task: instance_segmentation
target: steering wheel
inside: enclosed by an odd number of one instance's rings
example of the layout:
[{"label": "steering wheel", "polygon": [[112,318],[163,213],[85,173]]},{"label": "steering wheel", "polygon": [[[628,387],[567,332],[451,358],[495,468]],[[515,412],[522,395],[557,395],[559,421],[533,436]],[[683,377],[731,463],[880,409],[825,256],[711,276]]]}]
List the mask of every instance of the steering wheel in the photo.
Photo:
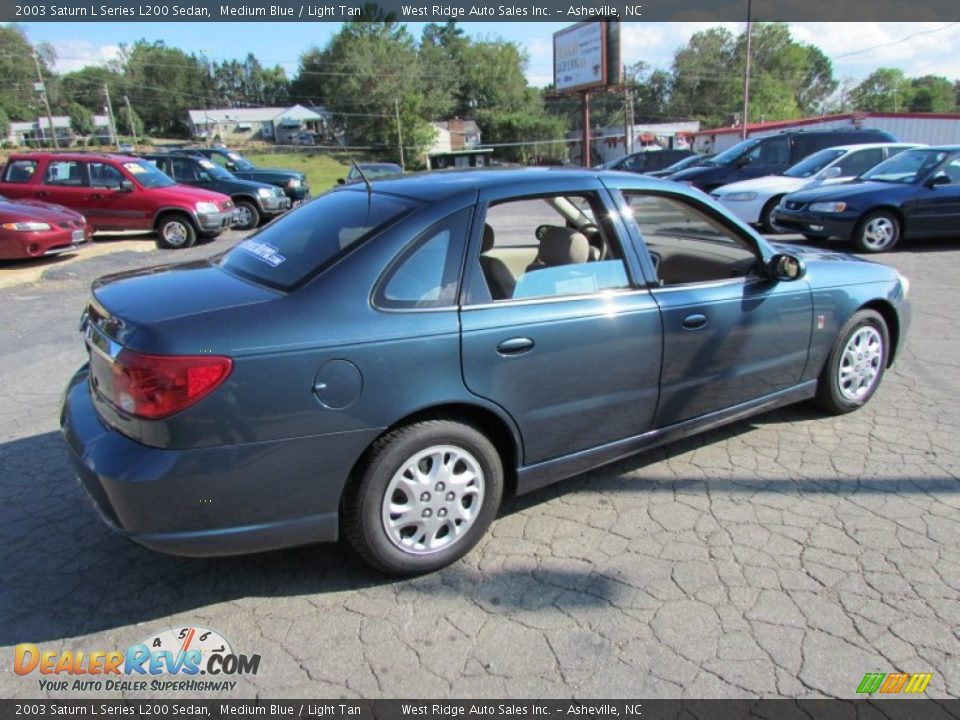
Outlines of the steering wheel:
[{"label": "steering wheel", "polygon": [[601,261],[607,258],[608,250],[607,245],[597,224],[590,222],[579,227],[577,230],[586,236],[590,245],[598,251],[595,261]]}]

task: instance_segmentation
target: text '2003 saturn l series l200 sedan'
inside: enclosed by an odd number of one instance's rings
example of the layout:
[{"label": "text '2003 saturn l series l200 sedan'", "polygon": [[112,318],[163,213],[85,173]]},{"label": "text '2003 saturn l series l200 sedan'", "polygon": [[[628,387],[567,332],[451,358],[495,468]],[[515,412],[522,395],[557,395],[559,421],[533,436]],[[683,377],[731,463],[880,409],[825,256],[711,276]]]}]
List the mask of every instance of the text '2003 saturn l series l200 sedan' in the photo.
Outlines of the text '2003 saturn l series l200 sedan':
[{"label": "text '2003 saturn l series l200 sedan'", "polygon": [[133,540],[163,552],[197,556],[251,552],[347,537],[365,559],[385,572],[411,575],[441,568],[467,553],[489,526],[505,493],[523,493],[682,436],[788,403],[814,398],[830,413],[853,411],[872,397],[906,333],[908,283],[895,270],[846,255],[774,247],[697,190],[632,174],[578,170],[518,169],[426,174],[343,186],[284,216],[222,255],[203,261],[107,277],[97,282],[82,323],[90,359],[68,384],[61,423],[79,477],[108,524]]}]

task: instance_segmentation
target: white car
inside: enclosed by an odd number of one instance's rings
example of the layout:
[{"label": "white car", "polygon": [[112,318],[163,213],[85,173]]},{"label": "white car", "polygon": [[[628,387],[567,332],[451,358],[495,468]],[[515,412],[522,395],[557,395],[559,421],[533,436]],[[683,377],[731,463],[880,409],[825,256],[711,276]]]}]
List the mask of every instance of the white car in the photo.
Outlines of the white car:
[{"label": "white car", "polygon": [[837,146],[821,150],[805,158],[789,168],[781,175],[771,175],[742,181],[722,186],[712,191],[711,196],[746,223],[759,225],[766,233],[778,232],[770,220],[772,212],[786,194],[826,184],[834,184],[850,181],[886,159],[906,150],[923,146],[916,144],[894,143],[880,143]]}]

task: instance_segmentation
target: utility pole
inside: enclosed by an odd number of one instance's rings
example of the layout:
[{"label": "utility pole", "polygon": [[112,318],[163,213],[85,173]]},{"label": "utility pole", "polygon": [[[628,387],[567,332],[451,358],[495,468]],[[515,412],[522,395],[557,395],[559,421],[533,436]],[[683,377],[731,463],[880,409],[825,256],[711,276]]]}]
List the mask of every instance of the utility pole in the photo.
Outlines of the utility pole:
[{"label": "utility pole", "polygon": [[33,55],[38,76],[40,92],[43,98],[47,113],[47,117],[52,138],[54,149],[59,149],[59,145],[54,124],[48,96],[44,80],[42,74],[38,56],[34,48]]},{"label": "utility pole", "polygon": [[590,114],[590,92],[583,92],[582,97],[583,144],[581,160],[583,167],[588,168],[592,166],[591,148],[590,143],[591,139]]},{"label": "utility pole", "polygon": [[398,138],[398,144],[401,168],[405,171],[404,152],[403,145],[402,132],[399,107],[399,100],[395,97],[395,108]]},{"label": "utility pole", "polygon": [[107,105],[109,127],[110,131],[112,144],[119,150],[119,137],[116,131],[116,127],[113,112],[108,86],[105,82],[103,86]]},{"label": "utility pole", "polygon": [[136,152],[137,138],[133,111],[128,96],[124,94],[124,101],[126,106],[128,118],[128,122],[132,138],[132,144]]},{"label": "utility pole", "polygon": [[631,91],[626,81],[627,76],[625,65],[623,70],[624,86],[624,119],[625,141],[624,151],[626,155],[630,154],[632,149],[632,137],[631,139],[632,127],[631,117],[632,111],[632,102]]},{"label": "utility pole", "polygon": [[746,43],[746,58],[744,75],[743,100],[743,110],[741,120],[741,139],[745,140],[747,136],[747,128],[749,113],[749,80],[751,63],[752,27],[752,0],[748,0],[747,4]]}]

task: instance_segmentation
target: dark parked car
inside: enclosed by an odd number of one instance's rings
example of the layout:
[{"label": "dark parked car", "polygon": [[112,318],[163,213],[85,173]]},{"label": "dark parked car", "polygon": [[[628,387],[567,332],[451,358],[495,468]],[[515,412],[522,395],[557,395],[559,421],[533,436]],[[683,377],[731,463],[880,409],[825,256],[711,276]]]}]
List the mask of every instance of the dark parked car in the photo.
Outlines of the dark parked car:
[{"label": "dark parked car", "polygon": [[231,197],[236,208],[234,227],[241,230],[248,230],[256,227],[264,220],[279,215],[291,208],[291,201],[281,188],[269,184],[238,178],[229,171],[202,157],[173,154],[148,154],[143,156],[178,183],[208,189]]},{"label": "dark parked car", "polygon": [[367,163],[357,163],[356,166],[351,166],[346,178],[338,179],[338,184],[347,184],[357,182],[363,182],[360,169],[368,180],[393,176],[400,175],[404,172],[400,165],[394,163],[378,162],[369,162]]},{"label": "dark parked car", "polygon": [[156,230],[158,247],[180,249],[192,246],[199,237],[215,237],[232,226],[235,207],[228,196],[205,189],[177,185],[170,177],[142,158],[112,154],[35,152],[11,155],[0,179],[0,192],[8,197],[18,199],[36,199],[69,207],[84,215],[93,230]]},{"label": "dark parked car", "polygon": [[673,174],[685,169],[697,166],[713,158],[715,154],[694,154],[684,158],[661,170],[657,170],[643,173],[651,177],[668,177]]},{"label": "dark parked car", "polygon": [[304,173],[288,169],[259,167],[236,152],[222,147],[214,147],[177,150],[178,153],[199,155],[207,158],[229,171],[239,178],[270,184],[282,188],[292,202],[297,203],[308,199],[310,195],[310,189]]},{"label": "dark parked car", "polygon": [[790,131],[762,137],[747,139],[716,155],[709,161],[670,176],[671,180],[684,183],[709,192],[720,186],[757,177],[780,174],[796,163],[815,152],[829,147],[868,143],[890,143],[898,140],[890,133],[873,129],[851,129],[853,130]]},{"label": "dark parked car", "polygon": [[854,182],[801,191],[787,195],[774,212],[774,224],[787,230],[801,233],[810,239],[840,238],[853,240],[858,250],[867,254],[889,251],[903,238],[957,237],[960,233],[960,145],[917,149],[903,152],[869,170]]},{"label": "dark parked car", "polygon": [[0,195],[0,259],[21,259],[47,256],[74,251],[91,240],[92,230],[81,213],[59,205],[28,199],[13,201]]},{"label": "dark parked car", "polygon": [[618,170],[639,173],[643,174],[661,170],[683,159],[696,156],[695,151],[683,149],[664,149],[652,150],[648,149],[633,153],[612,161],[603,164],[600,168],[610,170]]},{"label": "dark parked car", "polygon": [[830,413],[851,412],[870,400],[903,341],[908,326],[907,283],[894,269],[840,254],[771,245],[704,195],[679,185],[623,173],[541,169],[435,172],[340,187],[281,217],[224,254],[209,260],[115,275],[96,282],[82,325],[90,357],[66,389],[60,422],[76,471],[108,525],[143,545],[173,554],[202,556],[256,551],[335,539],[341,531],[369,562],[389,573],[416,574],[441,568],[467,553],[490,525],[505,493],[523,493],[672,440],[781,405],[814,398]]}]

